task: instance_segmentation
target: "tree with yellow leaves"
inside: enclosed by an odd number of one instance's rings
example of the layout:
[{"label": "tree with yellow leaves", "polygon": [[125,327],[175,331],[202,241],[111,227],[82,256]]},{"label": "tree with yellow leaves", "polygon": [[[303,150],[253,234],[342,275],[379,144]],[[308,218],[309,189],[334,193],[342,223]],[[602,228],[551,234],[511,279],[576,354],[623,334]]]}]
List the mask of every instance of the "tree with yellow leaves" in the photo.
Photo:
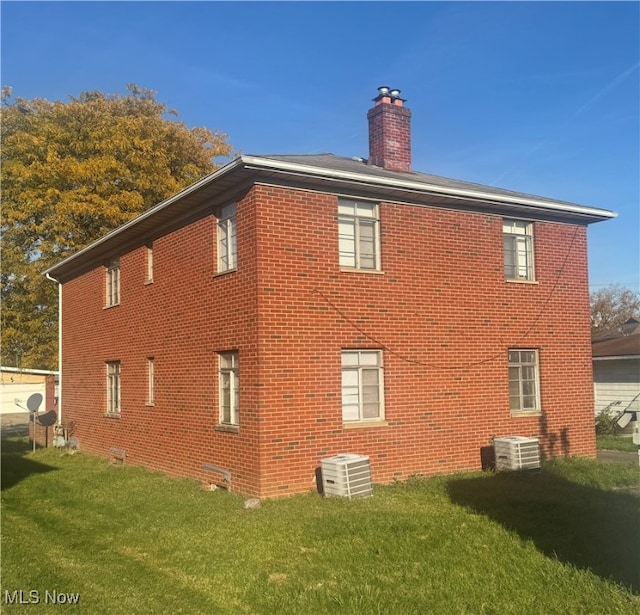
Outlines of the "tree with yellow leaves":
[{"label": "tree with yellow leaves", "polygon": [[57,288],[41,274],[48,267],[216,169],[218,159],[230,156],[232,149],[225,134],[202,127],[190,128],[176,119],[177,114],[155,99],[155,92],[129,84],[126,95],[84,92],[66,102],[50,102],[44,99],[13,99],[9,88],[2,90],[1,143],[2,217],[0,226],[2,254],[1,287],[2,365],[54,369],[57,364]]}]

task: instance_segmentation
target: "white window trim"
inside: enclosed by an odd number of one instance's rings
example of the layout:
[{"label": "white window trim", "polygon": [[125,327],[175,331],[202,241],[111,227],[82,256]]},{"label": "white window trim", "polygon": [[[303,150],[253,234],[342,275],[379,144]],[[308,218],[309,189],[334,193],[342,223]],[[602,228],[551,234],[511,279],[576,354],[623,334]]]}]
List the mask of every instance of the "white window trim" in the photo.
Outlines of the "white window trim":
[{"label": "white window trim", "polygon": [[106,363],[106,376],[107,398],[107,407],[106,414],[114,416],[119,416],[121,413],[121,361],[110,361]]},{"label": "white window trim", "polygon": [[[239,355],[238,351],[220,352],[218,356],[219,368],[219,424],[225,426],[239,427]],[[224,378],[229,377],[229,420],[225,420],[224,385]]]},{"label": "white window trim", "polygon": [[[535,282],[535,261],[534,238],[534,227],[533,222],[522,220],[504,218],[503,221],[503,247],[504,273],[506,281],[529,282]],[[514,263],[512,266],[515,270],[515,276],[507,275],[507,250],[504,245],[507,240],[515,246],[510,248],[514,258]],[[520,233],[513,232],[508,229],[509,225],[510,227],[519,226],[524,230]],[[519,248],[516,244],[522,244],[524,248]]]},{"label": "white window trim", "polygon": [[106,267],[106,273],[105,277],[106,289],[106,302],[105,300],[106,307],[112,307],[120,304],[120,266],[119,259],[113,259]]},{"label": "white window trim", "polygon": [[[347,265],[340,262],[342,254],[339,244],[338,251],[338,257],[341,270],[347,271],[370,272],[381,272],[381,266],[380,215],[380,207],[379,203],[354,199],[340,198],[338,202],[338,240],[341,241],[340,228],[340,222],[348,223],[353,225],[353,235],[351,239],[353,242],[353,252],[349,252],[352,256],[354,263],[353,265]],[[361,246],[361,227],[365,222],[372,223],[373,227],[374,243],[374,267],[366,267],[362,265],[363,256]],[[358,215],[358,205],[372,207],[372,216]],[[352,214],[340,211],[341,206],[355,207],[355,213]]]},{"label": "white window trim", "polygon": [[152,357],[147,357],[147,400],[146,405],[151,406],[155,405],[155,359]]},{"label": "white window trim", "polygon": [[[345,426],[363,425],[385,425],[384,374],[384,369],[383,354],[381,350],[371,349],[343,349],[341,353],[341,366],[342,382],[341,386],[342,400],[342,421]],[[368,369],[376,369],[378,374],[378,405],[379,411],[377,416],[364,418],[363,413],[364,400],[363,389],[364,383],[363,372]],[[349,419],[345,418],[344,409],[345,405],[344,401],[345,387],[344,378],[345,372],[354,372],[358,371],[358,397],[357,401],[358,409],[358,419]],[[358,354],[358,359],[357,364],[349,365],[345,365],[345,356],[351,354]],[[376,355],[377,359],[375,364],[363,362],[362,355]]]},{"label": "white window trim", "polygon": [[[511,414],[515,416],[531,414],[541,414],[542,410],[541,404],[540,385],[540,359],[538,350],[530,348],[512,348],[508,350],[508,367],[510,372],[512,368],[518,368],[519,402],[519,408],[511,408],[511,378],[509,373],[509,406]],[[523,408],[523,400],[525,396],[523,389],[524,378],[522,376],[522,369],[525,367],[534,367],[534,377],[531,381],[535,387],[535,408]],[[520,361],[511,363],[510,353],[515,352],[521,353],[526,352],[534,353],[534,362],[524,362]]]},{"label": "white window trim", "polygon": [[146,274],[145,283],[149,284],[153,283],[154,279],[154,273],[153,250],[153,244],[149,243],[146,247]]},{"label": "white window trim", "polygon": [[217,223],[217,273],[223,273],[237,269],[237,227],[236,214],[237,208],[235,202],[224,207],[220,211],[220,216]]}]

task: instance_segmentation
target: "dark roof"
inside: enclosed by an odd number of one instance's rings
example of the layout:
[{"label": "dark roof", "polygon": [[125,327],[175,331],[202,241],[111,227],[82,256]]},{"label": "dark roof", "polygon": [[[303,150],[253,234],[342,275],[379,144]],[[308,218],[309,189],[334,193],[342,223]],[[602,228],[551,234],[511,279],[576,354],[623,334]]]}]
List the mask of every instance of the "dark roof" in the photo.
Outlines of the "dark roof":
[{"label": "dark roof", "polygon": [[610,357],[635,356],[640,357],[640,335],[635,335],[608,339],[600,341],[596,341],[592,343],[592,355],[594,358],[601,357]]},{"label": "dark roof", "polygon": [[632,317],[619,327],[599,334],[592,338],[592,354],[593,358],[602,357],[640,356],[640,321]]},{"label": "dark roof", "polygon": [[432,187],[436,186],[446,190],[454,189],[486,193],[496,196],[504,196],[522,200],[535,200],[552,204],[562,204],[578,208],[576,204],[564,201],[560,201],[545,197],[503,189],[476,183],[463,181],[415,171],[394,171],[372,165],[368,165],[366,160],[361,158],[350,158],[327,153],[322,154],[294,155],[267,155],[261,157],[284,162],[292,162],[304,165],[353,173],[363,173],[374,177],[395,179],[402,182],[410,181]]},{"label": "dark roof", "polygon": [[43,273],[59,281],[66,281],[120,254],[212,212],[216,208],[238,198],[254,183],[262,182],[351,195],[358,197],[461,210],[490,212],[534,220],[546,220],[587,224],[616,217],[612,211],[422,173],[393,171],[367,164],[365,160],[326,154],[308,155],[272,155],[264,156],[242,155],[177,194],[170,197],[58,263]]}]

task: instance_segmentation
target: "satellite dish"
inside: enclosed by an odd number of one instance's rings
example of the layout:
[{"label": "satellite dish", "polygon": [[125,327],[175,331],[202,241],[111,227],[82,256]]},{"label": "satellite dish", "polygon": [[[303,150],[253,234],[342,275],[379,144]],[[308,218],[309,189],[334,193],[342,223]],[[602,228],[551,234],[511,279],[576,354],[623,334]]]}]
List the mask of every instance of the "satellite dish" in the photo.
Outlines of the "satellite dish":
[{"label": "satellite dish", "polygon": [[632,413],[630,412],[623,412],[616,420],[616,424],[622,429],[626,427],[629,423],[630,422],[632,417]]},{"label": "satellite dish", "polygon": [[27,402],[27,406],[28,410],[32,412],[36,412],[41,404],[43,400],[42,394],[38,393],[34,393],[28,398]]},{"label": "satellite dish", "polygon": [[49,427],[55,423],[57,419],[57,414],[54,410],[50,410],[37,417],[37,420],[39,424],[45,427]]}]

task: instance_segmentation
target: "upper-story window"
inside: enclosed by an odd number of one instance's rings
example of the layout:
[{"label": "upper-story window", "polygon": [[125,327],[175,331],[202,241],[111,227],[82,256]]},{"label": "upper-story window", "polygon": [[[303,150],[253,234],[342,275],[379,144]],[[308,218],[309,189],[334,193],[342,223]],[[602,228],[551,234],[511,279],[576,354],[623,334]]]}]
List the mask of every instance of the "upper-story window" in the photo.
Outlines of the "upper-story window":
[{"label": "upper-story window", "polygon": [[217,241],[218,261],[217,272],[223,272],[235,269],[237,265],[236,217],[236,203],[225,206],[220,210],[217,227]]},{"label": "upper-story window", "polygon": [[149,283],[153,282],[153,245],[151,242],[146,245],[146,273],[145,282]]},{"label": "upper-story window", "polygon": [[118,305],[120,301],[120,267],[119,260],[115,259],[108,264],[106,268],[106,306],[108,307]]},{"label": "upper-story window", "polygon": [[533,224],[529,222],[516,220],[504,219],[503,224],[504,260],[504,266],[505,278],[509,280],[534,280]]},{"label": "upper-story window", "polygon": [[346,199],[339,199],[338,208],[339,250],[339,262],[341,267],[365,270],[380,270],[380,236],[378,203],[364,202]]}]

